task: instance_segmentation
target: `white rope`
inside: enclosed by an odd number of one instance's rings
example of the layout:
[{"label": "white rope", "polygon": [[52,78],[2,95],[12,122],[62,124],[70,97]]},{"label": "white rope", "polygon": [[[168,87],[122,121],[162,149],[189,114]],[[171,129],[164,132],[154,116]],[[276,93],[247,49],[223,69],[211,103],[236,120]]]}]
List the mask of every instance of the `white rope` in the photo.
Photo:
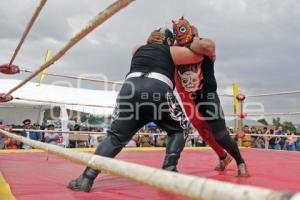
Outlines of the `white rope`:
[{"label": "white rope", "polygon": [[226,97],[230,97],[233,98],[234,96],[235,95],[227,94],[219,94],[218,96]]},{"label": "white rope", "polygon": [[[49,73],[45,73],[45,75],[57,77],[67,78],[79,80],[82,80],[94,82],[105,83],[121,85],[125,82],[116,81],[104,80],[88,78],[84,77],[80,77],[67,75],[61,74]],[[227,94],[219,94],[219,96],[228,97],[229,97],[233,98],[234,96],[235,95]],[[25,70],[19,70],[27,73],[33,73],[32,71],[24,69]]]},{"label": "white rope", "polygon": [[283,95],[287,95],[300,94],[300,90],[296,90],[294,91],[285,91],[281,92],[267,93],[252,95],[246,95],[246,97],[259,97],[272,96]]},{"label": "white rope", "polygon": [[[32,132],[45,133],[49,132],[50,133],[61,133],[78,134],[85,134],[102,135],[107,135],[106,132],[102,132],[88,131],[69,131],[53,130],[45,130],[29,129],[12,129],[12,131],[17,132]],[[135,134],[138,135],[153,135],[152,133],[148,133],[144,132],[145,133],[139,132]],[[168,134],[164,133],[155,133],[155,135],[165,136]],[[192,135],[191,133],[190,135]]]},{"label": "white rope", "polygon": [[81,106],[92,107],[109,108],[116,108],[113,106],[108,106],[92,104],[82,104],[78,103],[64,102],[51,101],[41,100],[32,99],[24,98],[15,97],[14,99],[17,100],[27,101],[32,102],[36,102],[45,103],[61,105],[63,104],[64,105],[68,105]]},{"label": "white rope", "polygon": [[[261,115],[266,116],[289,116],[296,115],[300,115],[300,112],[289,112],[285,113],[264,113]],[[250,116],[262,116],[259,114],[254,114],[249,113],[249,114],[246,115]]]},{"label": "white rope", "polygon": [[240,185],[208,179],[166,171],[128,162],[118,160],[81,152],[77,152],[57,146],[36,141],[31,140],[27,138],[16,135],[0,129],[0,132],[9,137],[13,138],[30,146],[48,151],[56,155],[69,159],[73,161],[90,167],[94,169],[104,171],[119,176],[153,187],[175,194],[181,195],[192,199],[207,200],[258,200],[284,200],[289,198],[291,194],[250,186]]},{"label": "white rope", "polygon": [[[79,77],[68,75],[60,74],[48,73],[44,73],[45,75],[57,77],[67,78],[79,80],[82,80],[94,82],[105,83],[121,85],[123,84],[123,82],[117,81],[104,80],[88,78],[84,77]],[[31,73],[32,74],[33,72],[29,70],[19,70],[27,73]]]},{"label": "white rope", "polygon": [[[247,112],[245,117],[249,117],[256,116],[256,117],[263,116],[287,116],[300,115],[300,112],[296,111],[298,112],[294,112],[280,113],[263,113],[259,114],[253,113],[253,114],[251,113],[247,114]],[[225,116],[234,116],[238,117],[240,115],[236,114],[225,114]]]},{"label": "white rope", "polygon": [[[106,135],[106,132],[85,131],[70,131],[52,130],[45,130],[27,129],[12,129],[12,131],[17,132],[24,132],[22,131],[29,132],[37,132],[44,133],[42,132],[48,133],[46,132],[53,133],[60,133],[79,134],[87,134],[102,135]],[[286,135],[262,134],[248,134],[248,133],[244,135],[254,136],[271,137],[292,137],[299,138],[300,136],[300,135]],[[153,133],[139,132],[140,133],[136,133],[136,135],[153,135]],[[154,133],[154,135],[164,136],[168,136],[167,135],[166,133]],[[187,134],[190,136],[194,136],[196,135],[194,134]],[[229,134],[233,136],[237,135],[238,134],[232,133],[234,134]],[[199,136],[199,134],[198,134],[195,136]]]},{"label": "white rope", "polygon": [[[285,138],[289,137],[300,138],[300,135],[282,135],[268,134],[251,134],[248,133],[244,135],[252,136],[265,137],[269,137],[271,138],[276,137],[285,137]],[[233,136],[237,135],[238,134],[233,133],[235,134],[229,134]]]},{"label": "white rope", "polygon": [[45,133],[43,132],[48,133],[46,132],[53,133],[61,133],[78,134],[93,134],[102,135],[106,135],[106,133],[104,132],[87,131],[69,131],[53,130],[44,130],[28,129],[12,129],[12,131],[17,132],[32,132]]}]

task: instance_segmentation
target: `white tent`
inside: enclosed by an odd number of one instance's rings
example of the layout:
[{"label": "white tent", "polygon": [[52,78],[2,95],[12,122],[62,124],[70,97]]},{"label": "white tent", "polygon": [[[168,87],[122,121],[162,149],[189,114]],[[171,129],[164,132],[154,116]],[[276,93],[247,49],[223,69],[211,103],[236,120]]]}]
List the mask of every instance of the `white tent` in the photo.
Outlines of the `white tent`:
[{"label": "white tent", "polygon": [[[54,105],[58,106],[63,105],[66,109],[98,115],[110,115],[113,111],[117,95],[116,91],[93,90],[70,87],[65,87],[54,85],[50,85],[44,84],[40,86],[32,82],[30,82],[15,92],[12,96],[23,99],[28,99],[37,100],[39,101],[34,101],[14,100],[10,102],[0,104],[0,121],[10,124],[20,124],[24,118],[29,118],[38,121],[42,111]],[[0,93],[5,93],[18,84],[21,80],[0,79]],[[57,104],[49,103],[49,101],[54,102],[62,102]],[[73,105],[75,104],[85,104],[83,105]],[[85,106],[87,105],[96,105],[94,106]]]}]

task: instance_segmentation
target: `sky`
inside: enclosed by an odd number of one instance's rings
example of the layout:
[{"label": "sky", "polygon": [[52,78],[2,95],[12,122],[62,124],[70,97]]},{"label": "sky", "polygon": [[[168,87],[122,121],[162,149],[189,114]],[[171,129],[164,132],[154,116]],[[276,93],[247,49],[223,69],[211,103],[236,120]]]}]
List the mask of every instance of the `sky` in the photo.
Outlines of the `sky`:
[{"label": "sky", "polygon": [[[131,55],[131,50],[135,45],[144,44],[150,32],[159,27],[171,27],[171,20],[177,19],[183,15],[194,25],[198,27],[200,36],[214,40],[216,45],[217,60],[215,64],[215,72],[220,93],[231,93],[232,82],[237,82],[240,86],[242,93],[251,94],[296,90],[300,89],[299,69],[300,36],[300,1],[292,0],[212,0],[208,1],[192,0],[181,1],[169,0],[137,0],[115,15],[81,41],[62,58],[49,68],[48,72],[78,76],[86,76],[94,78],[106,78],[110,80],[123,80],[130,67]],[[113,2],[112,0],[49,0],[35,23],[14,63],[18,65],[23,69],[35,70],[42,64],[45,52],[49,49],[54,53],[60,50],[68,40],[88,24],[91,19]],[[1,0],[0,5],[0,63],[8,63],[14,51],[27,24],[39,2],[31,0]],[[295,95],[245,99],[247,103],[261,104],[266,112],[291,112],[300,111],[300,95]],[[98,83],[84,83],[79,86],[78,82],[46,76],[45,83],[97,89],[104,88]],[[232,113],[232,99],[222,98],[225,113]],[[1,78],[23,79],[29,74],[21,73],[20,75],[8,76],[0,75]],[[300,116],[293,117],[282,117],[283,120],[291,120],[296,123],[300,124]]]}]

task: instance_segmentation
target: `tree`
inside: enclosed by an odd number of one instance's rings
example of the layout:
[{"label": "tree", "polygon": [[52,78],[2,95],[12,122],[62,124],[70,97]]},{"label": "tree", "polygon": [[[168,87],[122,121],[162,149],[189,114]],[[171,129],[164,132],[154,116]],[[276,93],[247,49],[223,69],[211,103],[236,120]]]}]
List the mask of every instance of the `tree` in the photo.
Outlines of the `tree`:
[{"label": "tree", "polygon": [[296,131],[296,127],[295,126],[292,122],[288,121],[284,121],[283,123],[279,122],[281,121],[280,117],[276,117],[278,118],[273,118],[273,125],[274,125],[276,129],[280,126],[282,126],[284,130]]},{"label": "tree", "polygon": [[286,121],[282,123],[282,125],[284,129],[285,130],[296,131],[296,127],[295,126],[292,122]]},{"label": "tree", "polygon": [[280,117],[276,117],[278,118],[273,118],[272,122],[273,120],[273,125],[274,125],[277,130],[279,126],[283,126],[282,125],[280,122],[281,118],[280,120]]}]

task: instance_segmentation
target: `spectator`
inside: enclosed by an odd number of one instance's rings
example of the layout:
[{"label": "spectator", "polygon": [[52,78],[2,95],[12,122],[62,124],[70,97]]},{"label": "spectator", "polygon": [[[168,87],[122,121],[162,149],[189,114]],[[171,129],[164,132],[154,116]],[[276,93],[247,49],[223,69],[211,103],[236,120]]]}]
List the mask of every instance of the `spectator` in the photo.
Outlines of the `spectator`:
[{"label": "spectator", "polygon": [[295,136],[294,132],[288,131],[288,136],[286,140],[287,144],[287,150],[290,151],[296,151],[296,147],[295,145],[297,138],[293,137]]},{"label": "spectator", "polygon": [[140,139],[139,142],[141,147],[148,147],[152,146],[153,143],[150,137],[148,136],[150,135],[140,135]]},{"label": "spectator", "polygon": [[[31,120],[29,119],[25,119],[23,122],[23,128],[25,129],[27,129],[22,132],[21,133],[22,136],[28,138],[32,140],[40,141],[42,140],[41,133],[30,131],[27,130],[34,128],[33,127],[31,124]],[[22,149],[32,149],[32,147],[28,145],[24,144],[22,144]]]},{"label": "spectator", "polygon": [[153,138],[152,139],[154,142],[154,146],[157,146],[160,135],[159,136],[160,132],[160,131],[158,127],[154,129],[153,128],[152,135]]},{"label": "spectator", "polygon": [[[257,136],[257,137],[254,142],[254,146],[255,148],[259,148],[261,149],[265,148],[265,138],[261,136]],[[257,134],[263,134],[263,131],[260,129],[258,129],[257,132]]]},{"label": "spectator", "polygon": [[[281,150],[287,150],[286,139],[286,137],[280,137],[279,145],[280,145]],[[276,130],[275,135],[287,135],[284,131],[282,126],[279,126],[277,132]]]},{"label": "spectator", "polygon": [[0,132],[0,149],[4,149],[5,148],[4,137]]},{"label": "spectator", "polygon": [[[252,135],[251,136],[251,142],[253,145],[251,146],[256,148],[256,147],[255,144],[256,146],[256,141],[258,138],[259,137],[255,135],[258,134],[258,129],[257,131],[256,127],[252,126],[250,130],[250,134],[254,134]],[[249,147],[252,145],[248,146]]]},{"label": "spectator", "polygon": [[[0,133],[0,149],[4,149],[5,145],[4,144],[4,137],[2,133]],[[2,123],[4,122],[0,121],[0,127],[4,124]]]},{"label": "spectator", "polygon": [[263,134],[267,134],[268,128],[266,127],[264,127],[262,133]]},{"label": "spectator", "polygon": [[[270,137],[269,142],[269,149],[281,150],[281,147],[279,143],[281,139],[279,138],[281,137]],[[270,130],[268,133],[268,134],[273,135],[274,135],[274,131],[275,130],[271,129]]]},{"label": "spectator", "polygon": [[[45,143],[48,143],[56,145],[58,140],[59,140],[59,136],[58,133],[54,132],[45,132],[45,136],[44,134],[45,139]],[[55,128],[54,124],[50,124],[47,126],[47,130],[52,131],[56,130],[55,129]]]},{"label": "spectator", "polygon": [[137,134],[133,136],[132,140],[134,140],[136,144],[136,147],[140,147],[140,134]]},{"label": "spectator", "polygon": [[137,144],[134,137],[127,143],[126,147],[137,147]]},{"label": "spectator", "polygon": [[252,134],[256,134],[257,132],[257,131],[256,127],[252,126],[250,131]]},{"label": "spectator", "polygon": [[[300,137],[298,137],[295,143],[295,147],[297,151],[300,151]],[[296,135],[300,136],[300,132]]]},{"label": "spectator", "polygon": [[166,135],[160,135],[159,139],[158,137],[157,146],[160,147],[165,147],[165,143]]},{"label": "spectator", "polygon": [[249,149],[252,145],[252,138],[250,134],[245,134],[242,138],[242,146],[244,147],[248,147]]},{"label": "spectator", "polygon": [[249,126],[248,125],[244,125],[243,130],[243,131],[245,134],[249,134],[250,132]]}]

